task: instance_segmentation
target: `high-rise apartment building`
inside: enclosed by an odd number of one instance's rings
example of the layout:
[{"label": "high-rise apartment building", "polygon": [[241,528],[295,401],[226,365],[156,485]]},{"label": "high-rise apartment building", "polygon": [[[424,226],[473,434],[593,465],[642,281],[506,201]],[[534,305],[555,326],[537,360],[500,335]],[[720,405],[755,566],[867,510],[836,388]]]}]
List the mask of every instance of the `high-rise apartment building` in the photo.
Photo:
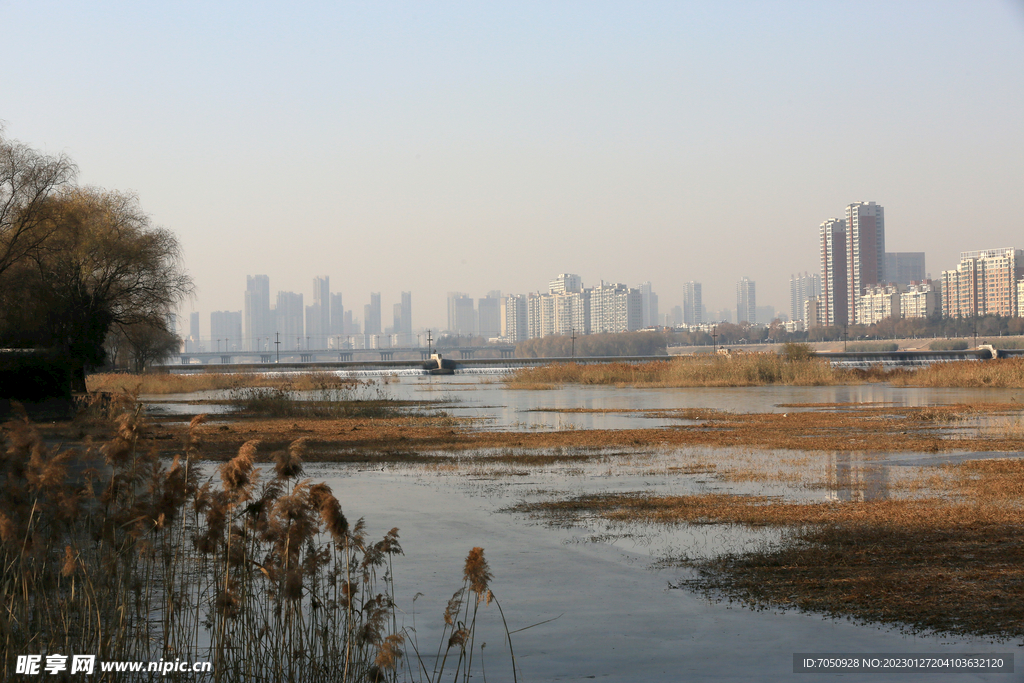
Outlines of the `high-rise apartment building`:
[{"label": "high-rise apartment building", "polygon": [[330,333],[330,297],[329,276],[320,276],[313,279],[313,303],[307,307],[306,316],[306,334],[309,338],[309,346],[316,349],[327,348],[327,339]]},{"label": "high-rise apartment building", "polygon": [[553,294],[557,294],[571,292],[581,292],[583,288],[582,280],[580,276],[575,274],[559,274],[557,277],[549,282],[549,286],[548,293]]},{"label": "high-rise apartment building", "polygon": [[847,303],[847,319],[852,323],[859,323],[856,314],[856,303],[865,288],[882,283],[884,279],[885,255],[884,209],[874,202],[856,202],[847,206],[845,223],[846,233]]},{"label": "high-rise apartment building", "polygon": [[408,335],[411,343],[411,336],[413,332],[411,305],[411,291],[403,291],[401,294],[401,329],[396,331],[401,334]]},{"label": "high-rise apartment building", "polygon": [[923,282],[927,277],[924,252],[885,252],[884,283],[894,283],[900,285],[909,285],[915,282]]},{"label": "high-rise apartment building", "polygon": [[642,300],[639,290],[620,284],[603,283],[599,286],[590,289],[590,330],[594,333],[612,333],[639,330],[642,326]]},{"label": "high-rise apartment building", "polygon": [[[303,295],[299,293],[279,291],[277,295],[275,311],[276,321],[276,331],[279,335],[282,350],[296,350],[305,348]],[[271,344],[276,340],[275,335],[271,335]]]},{"label": "high-rise apartment building", "polygon": [[474,300],[465,294],[458,292],[448,292],[448,332],[452,334],[469,336],[475,333],[476,326]]},{"label": "high-rise apartment building", "polygon": [[901,293],[898,285],[876,285],[865,289],[857,301],[858,312],[857,317],[859,324],[870,325],[889,318],[901,318]]},{"label": "high-rise apartment building", "polygon": [[791,275],[790,285],[791,289],[791,320],[804,320],[805,310],[805,304],[808,299],[819,296],[821,289],[821,279],[819,275],[806,273]]},{"label": "high-rise apartment building", "polygon": [[683,284],[683,317],[682,322],[686,325],[690,326],[695,325],[699,325],[703,322],[702,285],[698,282],[691,281]]},{"label": "high-rise apartment building", "polygon": [[945,317],[971,317],[990,314],[1006,316],[1018,315],[1018,282],[1024,275],[1024,250],[1007,248],[966,252],[962,252],[957,270],[942,271],[942,310]]},{"label": "high-rise apartment building", "polygon": [[737,323],[740,324],[747,322],[752,324],[757,322],[756,297],[756,283],[745,276],[737,284],[736,290],[737,310]]},{"label": "high-rise apartment building", "polygon": [[[846,224],[843,219],[832,218],[823,222],[819,228],[821,270],[820,293],[818,303],[819,325],[824,326],[842,326],[847,324],[848,320],[846,237]],[[808,320],[806,324],[809,328],[816,323]]]},{"label": "high-rise apartment building", "polygon": [[501,301],[500,297],[488,296],[477,300],[477,334],[486,339],[497,338],[501,333]]},{"label": "high-rise apartment building", "polygon": [[[345,313],[343,305],[342,293],[332,293],[330,296],[330,326],[329,335],[334,338],[339,338],[347,333],[345,326]],[[339,340],[335,339],[334,344],[340,344]]]},{"label": "high-rise apartment building", "polygon": [[648,281],[641,284],[639,288],[641,295],[642,327],[647,328],[658,324],[658,299],[657,294],[653,292],[652,284]]},{"label": "high-rise apartment building", "polygon": [[552,294],[531,294],[527,299],[528,338],[538,338],[554,334],[565,335],[590,333],[591,289],[578,292],[568,292]]},{"label": "high-rise apartment building", "polygon": [[271,311],[269,288],[269,277],[265,275],[248,276],[244,304],[245,317],[244,324],[244,347],[250,351],[264,350],[268,343],[268,339],[272,341],[276,328],[275,319]]},{"label": "high-rise apartment building", "polygon": [[926,279],[926,281],[908,285],[901,295],[900,313],[903,318],[920,318],[941,314],[941,299],[938,284]]},{"label": "high-rise apartment building", "polygon": [[372,292],[370,295],[370,303],[364,306],[364,319],[363,326],[365,335],[380,335],[382,331],[381,304],[381,296],[379,292]]},{"label": "high-rise apartment building", "polygon": [[512,295],[502,300],[501,311],[501,335],[508,343],[516,343],[529,339],[529,326],[527,297],[523,295]]},{"label": "high-rise apartment building", "polygon": [[683,307],[678,305],[671,308],[671,312],[666,317],[666,326],[671,327],[675,327],[683,324],[684,318]]}]

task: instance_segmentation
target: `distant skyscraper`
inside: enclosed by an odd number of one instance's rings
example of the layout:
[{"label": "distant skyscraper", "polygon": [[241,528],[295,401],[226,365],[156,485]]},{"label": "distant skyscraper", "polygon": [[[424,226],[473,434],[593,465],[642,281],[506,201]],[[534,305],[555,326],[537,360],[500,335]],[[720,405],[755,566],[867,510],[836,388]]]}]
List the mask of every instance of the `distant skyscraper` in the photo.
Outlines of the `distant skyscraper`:
[{"label": "distant skyscraper", "polygon": [[[817,309],[820,319],[817,323],[823,326],[842,326],[848,323],[846,236],[846,223],[843,219],[831,218],[822,223],[819,228],[821,268],[820,292]],[[807,326],[813,326],[815,321],[806,321]]]},{"label": "distant skyscraper", "polygon": [[821,278],[816,274],[809,274],[805,272],[804,274],[791,275],[790,286],[791,284],[791,320],[804,320],[805,310],[805,304],[808,299],[819,296],[821,288]]},{"label": "distant skyscraper", "polygon": [[648,281],[641,284],[639,288],[641,296],[642,327],[646,328],[658,324],[658,298],[656,293],[654,293],[651,282]]},{"label": "distant skyscraper", "polygon": [[413,332],[411,305],[411,291],[403,291],[401,294],[401,305],[402,309],[401,316],[401,334],[409,335],[411,344],[411,336]]},{"label": "distant skyscraper", "polygon": [[690,281],[684,284],[683,297],[683,317],[682,322],[687,325],[700,325],[703,321],[702,286],[699,282]]},{"label": "distant skyscraper", "polygon": [[379,292],[370,293],[370,303],[364,306],[364,320],[363,325],[365,335],[378,335],[382,333],[381,304],[381,296]]},{"label": "distant skyscraper", "polygon": [[893,283],[901,285],[908,285],[914,282],[924,282],[927,278],[924,252],[886,252],[885,257],[885,283]]},{"label": "distant skyscraper", "polygon": [[342,293],[334,293],[330,295],[330,336],[335,337],[339,337],[346,334],[345,323],[345,313],[343,305]]},{"label": "distant skyscraper", "polygon": [[448,332],[457,335],[473,335],[476,327],[474,301],[471,297],[459,292],[448,292]]},{"label": "distant skyscraper", "polygon": [[478,300],[477,307],[478,334],[486,339],[494,338],[500,336],[501,332],[501,314],[500,309],[501,299],[496,297],[489,296]]},{"label": "distant skyscraper", "polygon": [[736,292],[737,300],[737,323],[741,324],[744,322],[753,323],[757,323],[756,290],[756,283],[744,276],[737,284]]},{"label": "distant skyscraper", "polygon": [[847,293],[847,318],[850,322],[857,323],[857,300],[866,287],[880,284],[884,278],[885,256],[884,208],[872,202],[857,202],[847,206],[845,223],[846,229]]},{"label": "distant skyscraper", "polygon": [[271,312],[269,288],[269,277],[265,275],[247,276],[247,285],[244,304],[245,317],[244,324],[244,348],[254,351],[265,349],[268,343],[268,338],[272,343],[276,330],[276,321]]},{"label": "distant skyscraper", "polygon": [[684,320],[683,308],[680,306],[673,306],[670,314],[668,314],[666,322],[668,326],[674,327],[682,324]]},{"label": "distant skyscraper", "polygon": [[193,350],[196,350],[200,337],[200,316],[199,312],[190,312],[190,322],[189,341],[193,342]]},{"label": "distant skyscraper", "polygon": [[309,345],[313,348],[318,349],[327,348],[327,338],[330,332],[330,296],[329,277],[325,276],[314,277],[313,284],[313,300],[312,305],[308,307],[306,335],[310,337]]},{"label": "distant skyscraper", "polygon": [[[279,333],[282,350],[297,350],[305,347],[303,294],[299,293],[279,291],[277,295],[275,311],[277,333]],[[271,336],[271,343],[275,342],[275,336]]]}]

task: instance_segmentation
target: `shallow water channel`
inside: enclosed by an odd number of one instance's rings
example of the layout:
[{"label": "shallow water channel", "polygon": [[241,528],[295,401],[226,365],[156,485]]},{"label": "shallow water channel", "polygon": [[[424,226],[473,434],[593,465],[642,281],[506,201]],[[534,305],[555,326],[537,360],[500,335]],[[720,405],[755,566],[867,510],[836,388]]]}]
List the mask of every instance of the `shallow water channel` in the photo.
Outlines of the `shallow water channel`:
[{"label": "shallow water channel", "polygon": [[[437,463],[369,469],[359,465],[309,464],[305,476],[330,484],[349,518],[366,517],[371,540],[398,526],[405,555],[395,562],[397,597],[406,628],[413,628],[426,667],[432,668],[446,601],[461,584],[466,553],[475,546],[483,547],[494,576],[491,585],[508,621],[521,681],[570,681],[795,680],[906,681],[909,673],[793,674],[793,653],[1016,653],[1018,643],[923,635],[792,612],[755,611],[673,587],[692,575],[671,563],[672,557],[701,557],[774,543],[779,534],[720,525],[667,529],[638,525],[615,526],[597,520],[561,526],[504,510],[517,502],[588,493],[640,490],[671,494],[717,491],[808,499],[838,498],[851,501],[915,493],[901,484],[912,479],[923,465],[991,454],[798,453],[782,451],[701,448],[588,453],[591,457],[544,466],[488,461],[487,454],[439,454]],[[504,430],[547,429],[614,429],[679,424],[678,420],[645,417],[642,411],[697,407],[743,412],[799,410],[792,405],[864,402],[902,405],[1024,401],[1024,391],[899,389],[881,385],[842,387],[761,387],[734,389],[638,389],[576,386],[544,391],[508,390],[494,377],[458,375],[446,378],[399,377],[385,386],[394,398],[442,400],[446,413],[476,419],[480,428]],[[512,681],[507,642],[496,607],[482,605],[477,645],[485,641],[484,662],[487,681]],[[1019,674],[940,674],[931,680],[1020,680]],[[554,412],[580,408],[613,412],[576,413]],[[810,473],[818,486],[795,485]],[[694,462],[714,464],[714,468],[692,467]]]}]

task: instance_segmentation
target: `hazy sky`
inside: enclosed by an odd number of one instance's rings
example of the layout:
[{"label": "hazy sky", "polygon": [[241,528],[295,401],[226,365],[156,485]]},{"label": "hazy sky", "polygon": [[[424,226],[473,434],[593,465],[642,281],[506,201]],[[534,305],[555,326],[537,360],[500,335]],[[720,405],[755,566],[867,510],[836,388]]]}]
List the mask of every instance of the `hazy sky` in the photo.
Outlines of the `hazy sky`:
[{"label": "hazy sky", "polygon": [[558,272],[580,273],[585,283],[652,281],[663,313],[680,303],[683,282],[700,280],[707,308],[735,308],[735,282],[744,275],[756,280],[758,302],[789,312],[789,274],[817,270],[818,225],[854,201],[876,201],[885,207],[888,251],[925,251],[932,276],[956,265],[958,251],[1024,245],[1024,4],[1019,0],[676,2],[192,2],[0,0],[0,117],[9,136],[50,153],[66,152],[80,165],[82,183],[136,192],[154,221],[178,234],[199,294],[183,311],[200,310],[204,336],[212,309],[242,310],[246,274],[268,273],[272,290],[301,291],[310,304],[313,276],[324,274],[360,319],[370,291],[381,291],[385,326],[402,290],[413,291],[413,326],[444,327],[446,291],[524,293],[543,289]]}]

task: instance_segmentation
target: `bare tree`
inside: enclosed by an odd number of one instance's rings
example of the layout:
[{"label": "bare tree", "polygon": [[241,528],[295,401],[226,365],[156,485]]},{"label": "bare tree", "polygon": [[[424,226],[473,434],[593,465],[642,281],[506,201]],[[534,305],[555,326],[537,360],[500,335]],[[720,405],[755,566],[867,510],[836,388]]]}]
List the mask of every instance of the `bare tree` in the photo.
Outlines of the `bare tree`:
[{"label": "bare tree", "polygon": [[166,330],[167,313],[194,290],[192,281],[182,268],[179,242],[169,230],[153,226],[134,195],[91,188],[69,188],[49,197],[41,208],[42,218],[36,228],[47,236],[8,269],[0,296],[3,300],[7,337],[23,334],[22,345],[44,346],[61,351],[72,363],[76,389],[84,390],[84,368],[104,363],[103,345],[112,326],[144,326]]},{"label": "bare tree", "polygon": [[49,232],[43,225],[45,221],[45,207],[48,199],[59,189],[70,186],[75,180],[78,168],[64,155],[46,156],[20,143],[6,139],[0,125],[0,275],[47,239]]}]

